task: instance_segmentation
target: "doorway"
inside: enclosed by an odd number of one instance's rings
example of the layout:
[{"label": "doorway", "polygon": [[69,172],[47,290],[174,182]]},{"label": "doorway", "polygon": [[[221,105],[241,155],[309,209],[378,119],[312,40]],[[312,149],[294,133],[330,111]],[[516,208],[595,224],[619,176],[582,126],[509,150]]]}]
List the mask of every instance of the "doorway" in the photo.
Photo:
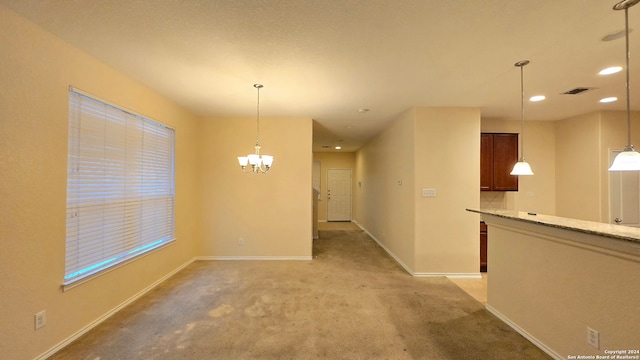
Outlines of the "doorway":
[{"label": "doorway", "polygon": [[[613,224],[619,224],[636,227],[640,227],[640,173],[636,171],[616,171],[609,172],[610,186],[610,217],[609,222]],[[610,155],[610,164],[615,157],[622,150],[611,150]]]},{"label": "doorway", "polygon": [[351,169],[327,169],[327,221],[351,221]]}]

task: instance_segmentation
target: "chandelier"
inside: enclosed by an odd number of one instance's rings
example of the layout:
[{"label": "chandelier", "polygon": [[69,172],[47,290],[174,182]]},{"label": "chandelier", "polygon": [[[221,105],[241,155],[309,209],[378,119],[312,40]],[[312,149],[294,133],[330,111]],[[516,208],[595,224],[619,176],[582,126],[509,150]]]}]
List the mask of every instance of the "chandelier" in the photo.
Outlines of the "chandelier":
[{"label": "chandelier", "polygon": [[[264,173],[268,172],[272,165],[274,157],[269,155],[261,155],[260,152],[261,147],[259,138],[260,102],[260,89],[264,87],[261,83],[252,85],[257,89],[257,112],[256,125],[257,129],[256,136],[255,153],[238,157],[238,160],[243,172]],[[250,165],[250,170],[246,167]]]}]

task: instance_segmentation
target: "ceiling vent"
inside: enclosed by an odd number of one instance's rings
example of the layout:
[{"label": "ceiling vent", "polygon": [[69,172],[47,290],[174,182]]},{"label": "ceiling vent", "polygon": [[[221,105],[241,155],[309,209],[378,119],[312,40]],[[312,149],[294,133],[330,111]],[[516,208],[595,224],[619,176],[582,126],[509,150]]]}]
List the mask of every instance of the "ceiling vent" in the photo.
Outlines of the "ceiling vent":
[{"label": "ceiling vent", "polygon": [[596,89],[597,88],[589,87],[578,87],[573,89],[572,89],[562,93],[562,94],[571,95],[575,95],[579,94],[592,90]]}]

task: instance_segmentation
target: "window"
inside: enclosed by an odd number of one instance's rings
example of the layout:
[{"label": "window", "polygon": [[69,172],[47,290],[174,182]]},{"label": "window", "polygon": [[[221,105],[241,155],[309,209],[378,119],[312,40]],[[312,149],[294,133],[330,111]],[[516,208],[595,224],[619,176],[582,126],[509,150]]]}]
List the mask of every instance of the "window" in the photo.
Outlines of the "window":
[{"label": "window", "polygon": [[69,125],[66,238],[66,253],[64,287],[171,242],[174,238],[174,130],[147,118],[119,108],[92,97],[71,87],[69,97]]}]

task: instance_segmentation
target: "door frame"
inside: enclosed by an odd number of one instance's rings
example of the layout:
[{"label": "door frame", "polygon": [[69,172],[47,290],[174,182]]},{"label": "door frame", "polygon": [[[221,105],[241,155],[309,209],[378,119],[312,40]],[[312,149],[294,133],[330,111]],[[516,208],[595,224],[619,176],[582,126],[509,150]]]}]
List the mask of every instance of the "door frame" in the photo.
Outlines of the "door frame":
[{"label": "door frame", "polygon": [[[353,177],[352,179],[353,172],[351,168],[329,168],[326,170],[327,188],[327,195],[326,197],[327,201],[326,212],[326,216],[327,222],[334,221],[352,221],[352,209],[353,203],[352,205],[353,191]],[[331,184],[330,173],[330,172],[334,171],[349,171],[349,183],[347,188],[349,193],[348,200],[348,205],[349,209],[348,214],[348,219],[340,220],[330,220],[330,199],[329,192],[331,188]]]}]

